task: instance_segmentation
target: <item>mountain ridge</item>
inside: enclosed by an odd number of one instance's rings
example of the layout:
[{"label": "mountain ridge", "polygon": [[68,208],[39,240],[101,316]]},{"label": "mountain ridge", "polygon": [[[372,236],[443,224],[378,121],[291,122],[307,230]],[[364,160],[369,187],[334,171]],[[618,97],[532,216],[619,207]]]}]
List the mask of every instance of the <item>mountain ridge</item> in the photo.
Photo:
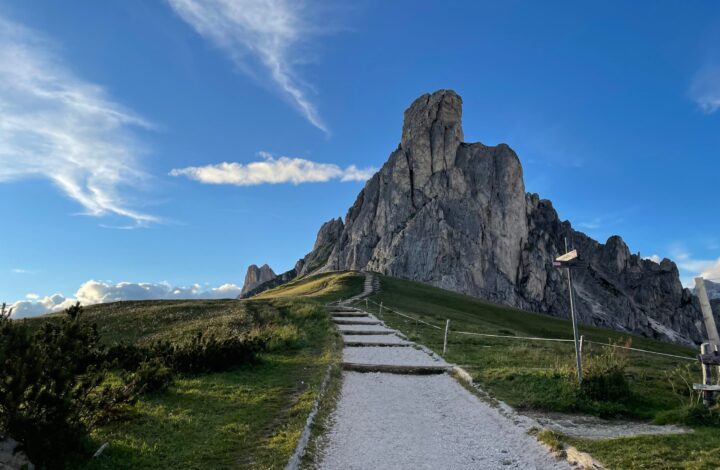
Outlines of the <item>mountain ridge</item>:
[{"label": "mountain ridge", "polygon": [[603,244],[572,228],[570,222],[561,220],[550,201],[525,191],[522,166],[516,153],[506,143],[494,146],[463,142],[462,99],[453,90],[441,90],[417,98],[405,112],[400,144],[377,173],[366,182],[344,220],[333,219],[322,226],[312,251],[297,263],[296,276],[331,270],[376,271],[387,275],[426,283],[503,304],[562,317],[570,315],[567,282],[563,273],[552,267],[552,260],[565,251],[565,240],[579,251],[588,268],[574,270],[573,277],[578,315],[582,322],[688,344],[701,341],[705,334],[697,301],[689,290],[682,287],[677,266],[667,258],[658,263],[632,253],[620,236],[612,236]]}]

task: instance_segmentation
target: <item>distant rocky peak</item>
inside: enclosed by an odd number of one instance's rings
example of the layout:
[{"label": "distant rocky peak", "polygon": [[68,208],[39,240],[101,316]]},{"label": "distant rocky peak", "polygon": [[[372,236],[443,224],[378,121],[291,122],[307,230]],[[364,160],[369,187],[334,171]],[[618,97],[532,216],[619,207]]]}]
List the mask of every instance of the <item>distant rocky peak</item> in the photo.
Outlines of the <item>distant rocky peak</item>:
[{"label": "distant rocky peak", "polygon": [[278,277],[268,264],[264,264],[260,267],[252,263],[248,268],[246,273],[245,280],[241,294],[242,295],[250,291],[259,285]]},{"label": "distant rocky peak", "polygon": [[[705,286],[708,297],[711,300],[720,299],[720,283],[711,281],[709,280],[705,280]],[[695,288],[693,288],[693,292],[695,292]]]}]

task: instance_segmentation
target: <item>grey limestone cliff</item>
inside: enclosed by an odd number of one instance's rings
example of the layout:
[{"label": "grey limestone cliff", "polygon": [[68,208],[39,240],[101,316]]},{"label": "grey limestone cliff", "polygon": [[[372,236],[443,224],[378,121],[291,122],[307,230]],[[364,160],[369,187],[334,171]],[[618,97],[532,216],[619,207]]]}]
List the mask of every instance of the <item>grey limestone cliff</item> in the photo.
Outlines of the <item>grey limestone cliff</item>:
[{"label": "grey limestone cliff", "polygon": [[574,273],[578,311],[582,322],[684,343],[700,341],[704,335],[699,309],[692,293],[681,285],[676,264],[666,259],[659,264],[632,253],[620,237],[613,236],[603,244],[572,228],[569,222],[560,220],[550,201],[525,192],[522,167],[516,153],[504,143],[494,146],[463,142],[461,97],[449,89],[419,97],[406,111],[400,144],[380,170],[365,185],[342,223],[340,219],[327,222],[321,229],[314,249],[300,263],[299,274],[331,270],[367,270],[426,283],[524,309],[566,317],[569,311],[567,285],[564,274],[552,266],[553,259],[565,251],[565,240],[580,253],[587,267]]}]

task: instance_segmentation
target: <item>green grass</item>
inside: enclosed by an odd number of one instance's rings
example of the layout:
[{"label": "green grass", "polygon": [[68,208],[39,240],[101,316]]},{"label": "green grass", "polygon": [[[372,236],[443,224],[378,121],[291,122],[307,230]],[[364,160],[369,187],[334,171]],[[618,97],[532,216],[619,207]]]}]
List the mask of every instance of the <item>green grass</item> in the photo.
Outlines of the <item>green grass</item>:
[{"label": "green grass", "polygon": [[[270,339],[271,350],[261,354],[259,364],[219,373],[178,376],[168,391],[143,396],[126,419],[110,423],[95,430],[91,436],[94,447],[109,441],[110,446],[99,459],[73,463],[69,468],[96,469],[138,469],[149,468],[216,469],[244,468],[263,469],[284,468],[296,445],[328,365],[339,360],[338,336],[323,305],[328,302],[360,293],[363,278],[351,273],[334,273],[306,278],[287,289],[277,289],[276,294],[248,300],[120,302],[87,307],[84,318],[97,324],[104,342],[109,345],[119,341],[145,345],[158,339],[178,341],[200,332],[222,336],[231,330],[264,335]],[[55,314],[30,321],[35,325],[58,320]]]},{"label": "green grass", "polygon": [[604,464],[607,468],[629,470],[643,469],[654,470],[674,469],[695,470],[715,469],[720,468],[720,440],[717,427],[697,427],[692,434],[648,436],[607,440],[594,440],[570,438],[564,437],[565,441],[579,449],[590,454]]},{"label": "green grass", "polygon": [[[478,299],[413,282],[386,277],[381,277],[381,292],[371,299],[397,311],[408,313],[430,323],[444,328],[446,318],[450,320],[447,360],[462,366],[490,393],[520,409],[524,408],[571,412],[583,412],[605,416],[621,415],[639,418],[651,419],[660,411],[677,406],[678,400],[667,379],[666,372],[688,361],[628,351],[628,371],[633,394],[632,400],[622,403],[595,403],[578,399],[571,381],[566,380],[566,376],[573,373],[574,349],[572,342],[563,343],[543,341],[480,337],[457,334],[452,331],[462,331],[513,336],[572,339],[572,329],[569,321],[484,302]],[[595,327],[580,326],[585,339],[603,343],[631,338],[633,347],[690,357],[696,352],[684,347]],[[387,312],[382,318],[389,324],[436,351],[442,351],[443,332]],[[585,345],[585,354],[590,357],[606,348],[596,345]],[[377,307],[370,304],[375,312]]]},{"label": "green grass", "polygon": [[[467,336],[451,332],[459,331],[516,336],[573,339],[570,321],[488,303],[475,298],[439,289],[423,284],[381,276],[381,291],[372,296],[371,300],[442,328],[450,319],[450,331],[446,359],[465,368],[488,393],[519,409],[554,411],[596,415],[608,418],[620,417],[650,420],[656,417],[666,418],[682,405],[682,398],[672,389],[668,375],[675,376],[680,367],[686,366],[696,381],[700,381],[700,370],[696,363],[679,359],[627,351],[627,377],[630,383],[630,396],[614,401],[595,401],[584,398],[573,383],[574,365],[574,344],[541,341]],[[694,434],[613,440],[611,444],[606,441],[574,440],[570,442],[582,451],[589,452],[612,468],[720,468],[720,430],[697,426]],[[634,347],[692,358],[697,352],[689,348],[605,329],[581,325],[580,329],[585,338],[597,342],[608,343],[630,338]],[[412,339],[442,353],[443,331],[385,311],[381,318],[389,325],[402,331]],[[586,360],[600,354],[606,347],[586,344],[584,356]],[[370,303],[370,309],[377,313],[378,307]]]},{"label": "green grass", "polygon": [[338,300],[349,297],[355,293],[362,292],[363,277],[351,272],[328,272],[305,277],[299,279],[269,290],[263,292],[253,297],[253,299],[279,298],[294,297],[317,298],[325,302],[329,302]]}]

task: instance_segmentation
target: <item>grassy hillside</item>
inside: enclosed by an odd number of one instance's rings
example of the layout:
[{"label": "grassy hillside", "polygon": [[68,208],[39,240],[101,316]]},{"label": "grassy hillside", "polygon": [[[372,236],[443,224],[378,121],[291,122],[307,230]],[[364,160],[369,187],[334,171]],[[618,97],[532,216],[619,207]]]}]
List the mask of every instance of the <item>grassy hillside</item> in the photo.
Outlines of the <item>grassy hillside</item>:
[{"label": "grassy hillside", "polygon": [[[521,336],[572,339],[572,329],[570,321],[487,303],[475,298],[439,289],[423,284],[381,276],[381,291],[370,298],[370,311],[379,312],[375,302],[442,328],[450,319],[447,359],[464,367],[487,392],[519,409],[543,410],[591,414],[609,418],[622,417],[668,421],[682,416],[681,406],[689,401],[685,384],[673,391],[672,381],[676,386],[683,380],[700,381],[700,370],[697,362],[619,349],[620,360],[626,361],[625,375],[629,385],[629,394],[613,399],[595,400],[582,395],[572,381],[575,373],[573,343],[473,336],[456,333],[461,331],[517,337]],[[696,434],[606,441],[573,441],[579,448],[591,451],[611,468],[720,468],[720,440],[716,428],[696,426]],[[605,329],[580,325],[580,330],[585,338],[598,343],[619,342],[638,348],[692,358],[697,352],[684,347]],[[381,318],[389,325],[402,331],[412,339],[442,353],[443,331],[386,311]],[[609,348],[596,344],[585,344],[584,355],[587,366],[604,358]]]},{"label": "grassy hillside", "polygon": [[[91,306],[85,310],[85,318],[97,324],[104,342],[110,346],[121,341],[144,346],[158,340],[180,341],[201,332],[221,337],[231,331],[264,336],[269,339],[270,350],[261,354],[260,364],[218,373],[179,376],[168,391],[145,395],[132,410],[129,418],[105,425],[93,433],[94,446],[109,441],[110,446],[100,459],[73,464],[72,468],[101,469],[178,468],[188,469],[283,468],[294,449],[328,364],[339,358],[338,337],[322,304],[361,292],[362,278],[356,275],[335,273],[307,279],[294,285],[292,294],[264,295],[262,299],[239,300],[159,301],[125,302]],[[32,320],[37,325],[58,320],[57,314]]]}]

